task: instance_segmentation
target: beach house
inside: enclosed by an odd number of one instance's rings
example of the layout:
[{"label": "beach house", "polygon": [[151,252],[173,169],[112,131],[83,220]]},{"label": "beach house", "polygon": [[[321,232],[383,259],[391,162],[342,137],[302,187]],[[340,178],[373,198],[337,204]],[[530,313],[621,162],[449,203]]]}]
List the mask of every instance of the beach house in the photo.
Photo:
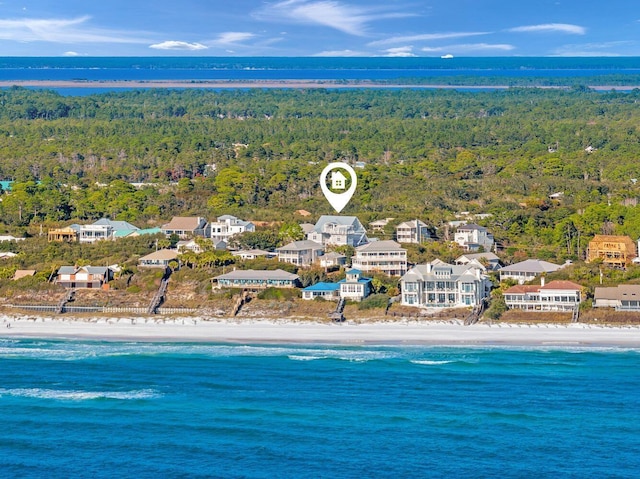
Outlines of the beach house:
[{"label": "beach house", "polygon": [[255,226],[252,222],[243,220],[231,215],[224,215],[217,218],[216,222],[211,222],[210,225],[211,239],[215,242],[224,241],[229,244],[229,239],[236,235],[246,232],[255,232]]},{"label": "beach house", "polygon": [[312,231],[307,234],[307,239],[325,245],[349,245],[355,247],[359,246],[368,242],[366,231],[356,216],[322,215],[316,223]]},{"label": "beach house", "polygon": [[477,251],[481,248],[485,251],[490,251],[494,245],[494,239],[492,234],[484,227],[474,224],[466,224],[458,226],[458,227],[454,235],[454,242],[458,243],[465,251],[473,252]]},{"label": "beach house", "polygon": [[640,312],[640,285],[622,284],[615,287],[595,287],[593,306],[599,308],[613,308],[618,311]]},{"label": "beach house", "polygon": [[264,289],[270,287],[279,288],[293,288],[297,286],[299,281],[299,276],[280,269],[274,270],[235,270],[229,273],[223,274],[212,279],[213,287],[218,289],[223,288]]},{"label": "beach house", "polygon": [[363,276],[361,271],[355,269],[351,269],[346,273],[346,277],[339,282],[339,294],[340,298],[344,298],[346,300],[357,301],[361,301],[371,294],[373,290],[371,279]]},{"label": "beach house", "polygon": [[396,226],[396,240],[400,243],[409,243],[418,244],[431,239],[431,236],[427,225],[419,219],[415,219],[415,220],[404,222]]},{"label": "beach house", "polygon": [[432,308],[449,308],[466,307],[478,305],[488,296],[492,285],[487,275],[480,269],[471,265],[451,265],[435,259],[433,262],[411,268],[400,280],[401,292],[401,304],[405,305]]},{"label": "beach house", "polygon": [[565,265],[560,265],[537,259],[530,259],[504,267],[499,270],[500,274],[500,280],[512,279],[516,281],[520,284],[530,281],[543,274],[547,273],[551,273],[560,269]]},{"label": "beach house", "polygon": [[54,282],[66,288],[79,289],[99,289],[106,283],[112,279],[112,271],[107,267],[81,266],[83,267],[69,266],[62,266],[57,270],[57,275]]},{"label": "beach house", "polygon": [[401,276],[407,272],[407,250],[401,247],[397,242],[390,240],[384,241],[376,241],[357,247],[352,262],[352,266],[360,271],[368,273],[375,272],[381,272],[391,276]]},{"label": "beach house", "polygon": [[167,268],[172,261],[178,262],[179,250],[165,249],[161,249],[138,259],[138,266],[142,268]]},{"label": "beach house", "polygon": [[481,253],[469,253],[462,255],[455,260],[455,264],[459,264],[464,265],[469,263],[474,262],[481,264],[489,271],[495,271],[501,268],[500,261],[498,256],[491,252],[485,252]]},{"label": "beach house", "polygon": [[299,266],[309,266],[314,263],[317,259],[323,255],[324,251],[323,245],[314,241],[306,240],[302,240],[300,241],[295,241],[276,249],[279,262],[284,262],[293,264]]},{"label": "beach house", "polygon": [[78,241],[81,243],[93,243],[97,241],[115,239],[119,236],[139,230],[137,227],[125,221],[116,221],[105,218],[103,218],[89,225],[71,225],[70,228],[76,230]]},{"label": "beach house", "polygon": [[543,275],[540,285],[515,285],[503,292],[506,305],[510,309],[519,309],[529,311],[550,311],[571,312],[578,306],[581,300],[581,296],[582,286],[569,281],[552,281],[547,284]]},{"label": "beach house", "polygon": [[210,236],[210,230],[206,219],[202,217],[179,217],[177,216],[172,218],[170,222],[163,225],[162,224],[161,231],[168,237],[175,234],[181,239],[189,239],[198,236]]}]

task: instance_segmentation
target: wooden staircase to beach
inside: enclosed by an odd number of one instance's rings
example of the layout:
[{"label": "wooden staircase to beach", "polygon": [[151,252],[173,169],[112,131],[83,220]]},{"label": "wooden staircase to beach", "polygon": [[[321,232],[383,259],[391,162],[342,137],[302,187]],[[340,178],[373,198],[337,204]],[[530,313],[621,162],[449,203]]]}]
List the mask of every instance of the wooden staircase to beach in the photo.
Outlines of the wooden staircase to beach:
[{"label": "wooden staircase to beach", "polygon": [[240,294],[239,294],[234,303],[232,311],[232,316],[236,316],[239,312],[243,305],[249,301],[250,299],[250,295],[247,290],[242,290],[244,291]]},{"label": "wooden staircase to beach", "polygon": [[346,304],[346,300],[344,298],[340,298],[336,307],[335,310],[328,315],[331,320],[338,322],[343,322],[345,319],[343,312]]},{"label": "wooden staircase to beach", "polygon": [[147,314],[156,314],[158,309],[164,302],[166,298],[166,294],[168,286],[169,279],[171,275],[172,271],[170,268],[166,268],[160,284],[159,288],[152,299],[147,308]]},{"label": "wooden staircase to beach", "polygon": [[66,303],[73,301],[75,297],[75,289],[71,289],[66,292],[65,296],[61,299],[56,308],[56,313],[61,315],[64,311]]}]

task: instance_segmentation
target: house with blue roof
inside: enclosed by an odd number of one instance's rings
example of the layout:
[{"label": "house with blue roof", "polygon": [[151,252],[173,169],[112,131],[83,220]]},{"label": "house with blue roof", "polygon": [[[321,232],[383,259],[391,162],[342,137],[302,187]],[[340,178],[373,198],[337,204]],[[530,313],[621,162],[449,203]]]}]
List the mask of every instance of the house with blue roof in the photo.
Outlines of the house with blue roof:
[{"label": "house with blue roof", "polygon": [[320,282],[302,289],[302,299],[309,300],[315,299],[319,297],[328,300],[338,300],[340,297],[339,293],[340,287],[340,283]]},{"label": "house with blue roof", "polygon": [[361,301],[370,295],[373,291],[372,282],[371,278],[363,277],[361,271],[356,269],[351,269],[346,274],[346,278],[339,282],[340,288],[339,294],[341,298],[353,301]]}]

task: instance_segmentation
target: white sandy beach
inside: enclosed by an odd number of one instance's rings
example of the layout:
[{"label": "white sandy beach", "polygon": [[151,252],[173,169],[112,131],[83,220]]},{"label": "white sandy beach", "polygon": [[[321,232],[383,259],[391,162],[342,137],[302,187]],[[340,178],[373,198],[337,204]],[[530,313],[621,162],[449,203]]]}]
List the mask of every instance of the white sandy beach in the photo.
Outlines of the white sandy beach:
[{"label": "white sandy beach", "polygon": [[610,327],[579,324],[561,325],[552,324],[532,325],[502,324],[478,324],[471,326],[464,326],[455,321],[425,321],[401,320],[390,322],[355,323],[347,322],[341,324],[321,322],[280,320],[206,320],[191,318],[166,319],[158,318],[57,318],[29,316],[19,317],[0,316],[0,337],[13,338],[85,339],[119,341],[179,341],[251,343],[272,342],[282,343],[379,344],[477,345],[544,345],[597,347],[601,346],[640,347],[640,326]]}]

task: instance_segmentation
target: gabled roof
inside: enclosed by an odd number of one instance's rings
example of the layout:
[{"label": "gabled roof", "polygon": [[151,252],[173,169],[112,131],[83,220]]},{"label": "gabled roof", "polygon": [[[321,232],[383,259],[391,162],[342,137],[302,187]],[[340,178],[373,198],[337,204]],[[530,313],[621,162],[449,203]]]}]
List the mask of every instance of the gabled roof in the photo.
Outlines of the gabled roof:
[{"label": "gabled roof", "polygon": [[264,256],[268,255],[273,254],[268,251],[259,249],[251,249],[247,250],[240,250],[232,252],[232,255],[235,256],[249,255],[258,256]]},{"label": "gabled roof", "polygon": [[386,240],[382,241],[377,241],[365,244],[357,247],[356,250],[358,252],[380,252],[403,251],[407,251],[400,244],[395,241],[391,240]]},{"label": "gabled roof", "polygon": [[403,228],[415,228],[416,224],[421,227],[427,227],[428,225],[422,221],[417,219],[416,220],[408,221],[401,223],[396,226],[396,229]]},{"label": "gabled roof", "polygon": [[450,275],[445,279],[448,281],[454,281],[466,275],[478,279],[475,272],[479,270],[472,265],[452,265],[436,259],[429,264],[417,265],[410,269],[406,274],[402,276],[401,281],[414,281],[418,280],[441,281],[443,277],[437,273],[447,272]]},{"label": "gabled roof", "polygon": [[13,280],[18,280],[22,278],[27,277],[34,276],[36,272],[36,270],[16,270],[13,277]]},{"label": "gabled roof", "polygon": [[536,259],[529,259],[524,261],[504,267],[499,272],[522,272],[538,274],[548,272],[546,273],[554,272],[563,267],[563,265],[559,265],[545,261]]},{"label": "gabled roof", "polygon": [[216,277],[213,279],[220,280],[220,279],[227,280],[285,280],[294,281],[300,278],[298,275],[279,269],[275,270],[236,270]]},{"label": "gabled roof", "polygon": [[322,250],[324,249],[323,245],[314,241],[308,240],[301,240],[299,241],[294,241],[286,245],[276,249],[278,251],[300,251],[312,249],[313,250]]},{"label": "gabled roof", "polygon": [[622,284],[615,287],[596,287],[594,293],[594,299],[623,300],[640,300],[640,285]]},{"label": "gabled roof", "polygon": [[204,221],[204,219],[200,217],[181,217],[177,216],[172,218],[170,222],[162,226],[163,231],[164,230],[192,231],[197,229],[201,226]]},{"label": "gabled roof", "polygon": [[314,230],[315,226],[314,224],[308,223],[303,223],[299,225],[304,233],[307,234],[312,231]]},{"label": "gabled roof", "polygon": [[73,274],[76,272],[77,268],[74,266],[61,266],[58,270],[57,274],[59,275],[64,274]]},{"label": "gabled roof", "polygon": [[464,254],[457,258],[455,262],[459,262],[465,258],[470,261],[475,259],[478,260],[484,258],[488,261],[499,261],[499,257],[491,252],[484,252],[482,253],[476,253]]},{"label": "gabled roof", "polygon": [[314,231],[321,233],[325,224],[335,224],[343,226],[353,226],[357,229],[354,231],[366,231],[362,225],[357,217],[353,216],[325,215],[324,215],[319,218],[314,227]]},{"label": "gabled roof", "polygon": [[576,283],[570,281],[562,280],[555,280],[545,284],[544,286],[540,287],[540,290],[571,290],[573,291],[582,289],[582,286]]},{"label": "gabled roof", "polygon": [[179,254],[177,250],[163,249],[154,252],[140,258],[139,261],[165,260],[172,260],[177,259],[178,255]]},{"label": "gabled roof", "polygon": [[478,225],[473,223],[469,224],[467,224],[459,226],[458,225],[457,231],[469,231],[474,230],[483,231],[487,231],[487,228]]},{"label": "gabled roof", "polygon": [[117,221],[111,220],[107,218],[103,218],[91,224],[98,226],[108,226],[112,228],[117,231],[125,230],[134,231],[140,230],[139,228],[125,221]]},{"label": "gabled roof", "polygon": [[522,294],[540,292],[540,291],[557,290],[578,291],[582,290],[582,286],[570,281],[556,280],[548,283],[543,286],[541,285],[516,285],[509,288],[503,293],[508,294]]},{"label": "gabled roof", "polygon": [[515,285],[504,291],[504,294],[524,294],[538,292],[540,288],[540,285]]}]

